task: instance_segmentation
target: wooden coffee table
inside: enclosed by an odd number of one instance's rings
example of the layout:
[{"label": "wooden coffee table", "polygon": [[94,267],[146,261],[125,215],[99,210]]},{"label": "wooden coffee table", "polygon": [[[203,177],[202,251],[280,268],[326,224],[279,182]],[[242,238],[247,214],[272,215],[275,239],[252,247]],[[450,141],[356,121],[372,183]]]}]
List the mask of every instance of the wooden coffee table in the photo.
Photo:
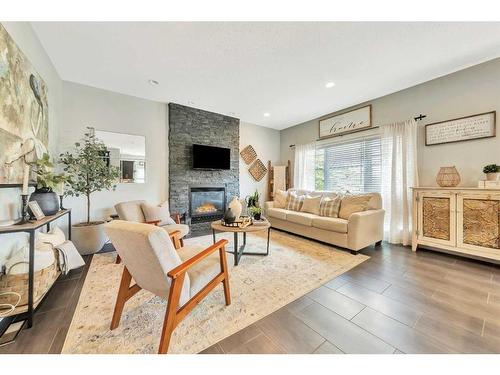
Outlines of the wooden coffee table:
[{"label": "wooden coffee table", "polygon": [[[216,232],[234,232],[234,247],[233,251],[234,259],[234,265],[237,266],[242,255],[252,255],[267,256],[269,253],[269,246],[271,225],[268,221],[264,224],[256,225],[250,225],[244,228],[234,227],[230,227],[222,225],[220,219],[211,223],[211,226],[213,234],[213,242],[216,243]],[[267,245],[266,252],[243,252],[246,244],[246,234],[249,232],[253,232],[262,231],[267,229]],[[243,232],[243,245],[240,247],[238,247],[238,234]]]}]

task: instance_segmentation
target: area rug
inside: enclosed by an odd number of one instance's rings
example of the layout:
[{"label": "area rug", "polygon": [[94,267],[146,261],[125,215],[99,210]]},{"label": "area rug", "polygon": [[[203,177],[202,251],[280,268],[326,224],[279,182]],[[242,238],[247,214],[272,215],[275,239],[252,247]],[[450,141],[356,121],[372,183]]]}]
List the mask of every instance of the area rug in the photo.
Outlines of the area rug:
[{"label": "area rug", "polygon": [[[170,344],[169,353],[197,353],[226,337],[240,330],[318,287],[327,281],[344,273],[369,258],[361,254],[354,255],[330,246],[278,231],[271,231],[270,255],[266,257],[243,255],[238,266],[230,268],[230,283],[232,302],[230,306],[225,307],[222,285],[218,287],[197,306],[179,325],[174,332]],[[158,349],[166,302],[146,291],[141,291],[126,303],[119,327],[111,332],[109,328],[123,266],[114,264],[115,254],[94,254],[62,352],[69,353],[156,353]],[[266,235],[259,232],[247,236],[247,251],[265,251]],[[185,244],[198,244],[209,246],[212,242],[212,235],[187,239]],[[228,250],[232,249],[232,234],[220,234],[217,239],[226,238],[230,241]],[[228,253],[228,265],[233,263],[232,254]]]}]

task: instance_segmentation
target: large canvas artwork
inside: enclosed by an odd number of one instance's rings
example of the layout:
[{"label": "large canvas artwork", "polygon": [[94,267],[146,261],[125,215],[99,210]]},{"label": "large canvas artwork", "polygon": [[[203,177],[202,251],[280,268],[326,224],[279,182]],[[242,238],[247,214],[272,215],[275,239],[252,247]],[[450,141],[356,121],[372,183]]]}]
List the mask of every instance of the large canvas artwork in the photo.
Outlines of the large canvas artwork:
[{"label": "large canvas artwork", "polygon": [[47,151],[48,141],[48,105],[47,88],[45,83],[26,57],[0,23],[0,184],[18,184],[22,182],[24,163],[29,163],[41,157]]}]

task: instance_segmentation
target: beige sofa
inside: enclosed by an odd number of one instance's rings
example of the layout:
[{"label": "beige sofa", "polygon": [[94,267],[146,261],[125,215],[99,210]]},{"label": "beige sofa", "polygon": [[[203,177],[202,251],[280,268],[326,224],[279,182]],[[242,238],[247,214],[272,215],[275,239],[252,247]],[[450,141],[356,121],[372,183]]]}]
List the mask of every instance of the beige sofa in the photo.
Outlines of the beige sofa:
[{"label": "beige sofa", "polygon": [[[273,201],[265,202],[265,215],[270,222],[272,227],[351,250],[351,253],[357,254],[359,250],[372,244],[379,245],[383,238],[383,230],[384,216],[385,212],[382,208],[382,200],[380,194],[376,193],[368,193],[371,197],[368,203],[369,208],[368,210],[351,214],[348,220],[337,218],[325,217],[305,212],[290,211],[284,208],[274,208]],[[297,190],[291,189],[299,195],[308,194],[312,196],[322,195],[326,195],[331,197],[337,195],[333,192]]]}]

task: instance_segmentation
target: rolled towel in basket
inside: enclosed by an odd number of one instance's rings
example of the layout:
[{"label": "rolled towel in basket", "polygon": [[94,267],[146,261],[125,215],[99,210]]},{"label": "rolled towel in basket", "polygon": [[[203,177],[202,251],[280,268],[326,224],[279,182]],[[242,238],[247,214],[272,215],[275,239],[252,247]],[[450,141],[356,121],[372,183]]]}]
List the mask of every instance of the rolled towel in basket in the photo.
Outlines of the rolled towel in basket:
[{"label": "rolled towel in basket", "polygon": [[74,245],[71,241],[66,241],[54,247],[58,250],[60,256],[59,257],[61,272],[65,275],[71,270],[84,266],[85,262]]}]

